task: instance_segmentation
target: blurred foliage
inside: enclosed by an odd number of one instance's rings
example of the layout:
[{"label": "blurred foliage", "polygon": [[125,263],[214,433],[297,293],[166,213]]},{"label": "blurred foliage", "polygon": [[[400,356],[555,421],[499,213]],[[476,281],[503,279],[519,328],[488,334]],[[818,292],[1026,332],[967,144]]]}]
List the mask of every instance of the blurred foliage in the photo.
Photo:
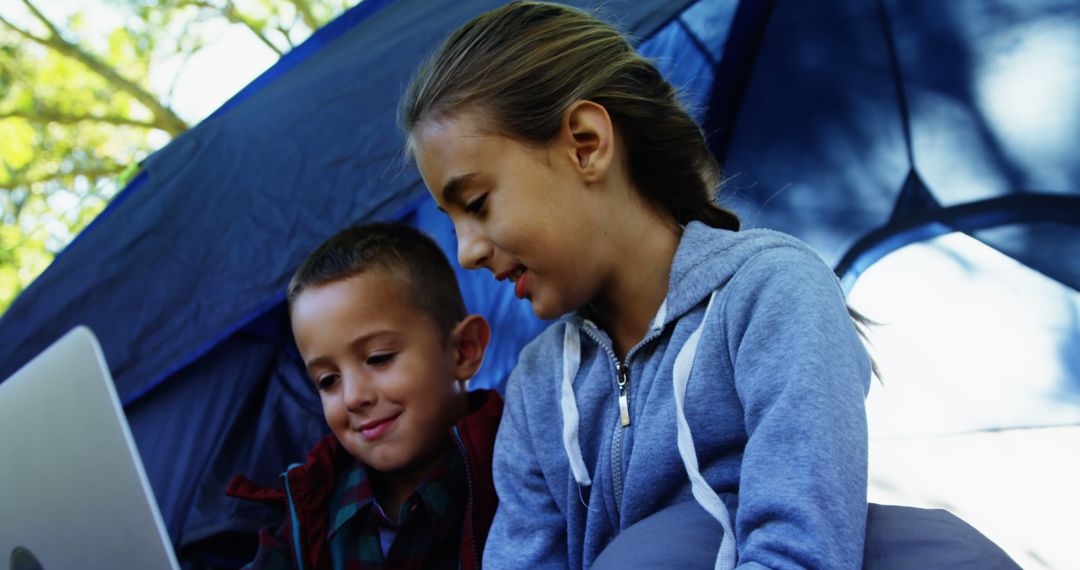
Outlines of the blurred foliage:
[{"label": "blurred foliage", "polygon": [[99,213],[136,172],[138,162],[187,129],[192,118],[181,118],[173,108],[172,95],[176,80],[163,88],[151,75],[159,65],[182,70],[184,62],[217,39],[227,26],[241,26],[277,56],[286,52],[357,0],[96,0],[92,1],[6,0],[0,10],[0,276],[0,313],[51,261],[56,254]]}]

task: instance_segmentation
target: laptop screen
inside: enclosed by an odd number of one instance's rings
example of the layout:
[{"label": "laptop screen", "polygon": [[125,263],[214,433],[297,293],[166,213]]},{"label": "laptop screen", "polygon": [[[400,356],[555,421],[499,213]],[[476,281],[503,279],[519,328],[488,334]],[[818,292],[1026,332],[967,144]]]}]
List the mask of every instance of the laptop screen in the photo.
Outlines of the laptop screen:
[{"label": "laptop screen", "polygon": [[98,342],[89,328],[77,326],[0,385],[0,482],[0,562],[12,569],[120,568],[177,569],[177,562]]}]

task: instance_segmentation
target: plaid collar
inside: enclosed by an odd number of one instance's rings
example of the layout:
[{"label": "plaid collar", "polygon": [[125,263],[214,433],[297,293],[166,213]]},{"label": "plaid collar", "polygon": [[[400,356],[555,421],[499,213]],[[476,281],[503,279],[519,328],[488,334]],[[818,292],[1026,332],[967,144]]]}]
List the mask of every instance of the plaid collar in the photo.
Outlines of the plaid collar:
[{"label": "plaid collar", "polygon": [[[398,529],[399,535],[414,534],[410,523],[422,513],[421,524],[430,529],[439,541],[445,540],[451,531],[457,529],[467,507],[468,493],[466,466],[459,452],[452,447],[431,477],[420,484],[413,493],[400,507]],[[377,517],[384,517],[377,508],[367,466],[353,458],[352,465],[337,478],[329,512],[331,524],[327,535],[331,539],[345,528],[349,534],[373,535],[377,538]]]}]

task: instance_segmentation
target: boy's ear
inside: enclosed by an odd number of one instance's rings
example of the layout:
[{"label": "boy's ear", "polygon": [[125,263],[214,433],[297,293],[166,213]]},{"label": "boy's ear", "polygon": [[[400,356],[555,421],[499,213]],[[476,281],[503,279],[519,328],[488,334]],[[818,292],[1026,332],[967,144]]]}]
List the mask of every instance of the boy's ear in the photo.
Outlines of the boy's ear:
[{"label": "boy's ear", "polygon": [[456,379],[461,380],[466,380],[472,377],[481,368],[486,348],[490,339],[490,329],[486,320],[480,315],[473,314],[467,316],[456,325],[452,333],[455,349]]},{"label": "boy's ear", "polygon": [[576,167],[587,182],[597,182],[602,180],[607,173],[615,157],[614,128],[607,110],[600,104],[586,100],[578,100],[571,104],[564,113],[560,138],[565,144],[563,148],[568,152]]}]

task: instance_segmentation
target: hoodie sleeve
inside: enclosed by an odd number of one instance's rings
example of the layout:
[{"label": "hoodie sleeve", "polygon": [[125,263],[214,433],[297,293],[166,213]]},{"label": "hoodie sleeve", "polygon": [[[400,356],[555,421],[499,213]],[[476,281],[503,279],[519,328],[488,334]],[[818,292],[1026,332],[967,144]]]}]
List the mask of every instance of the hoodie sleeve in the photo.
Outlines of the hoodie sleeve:
[{"label": "hoodie sleeve", "polygon": [[739,568],[860,568],[862,559],[867,505],[867,432],[864,399],[870,377],[869,360],[847,312],[845,300],[833,273],[811,253],[795,248],[777,248],[758,253],[733,276],[721,316],[739,398],[743,406],[747,441],[742,464],[735,528]]},{"label": "hoodie sleeve", "polygon": [[532,440],[525,408],[526,387],[537,384],[538,379],[524,372],[538,369],[530,363],[530,347],[526,347],[508,381],[504,414],[496,437],[493,466],[493,477],[499,504],[488,537],[483,558],[483,567],[489,570],[531,568],[565,568],[567,564],[566,522],[551,493],[532,446]]}]

